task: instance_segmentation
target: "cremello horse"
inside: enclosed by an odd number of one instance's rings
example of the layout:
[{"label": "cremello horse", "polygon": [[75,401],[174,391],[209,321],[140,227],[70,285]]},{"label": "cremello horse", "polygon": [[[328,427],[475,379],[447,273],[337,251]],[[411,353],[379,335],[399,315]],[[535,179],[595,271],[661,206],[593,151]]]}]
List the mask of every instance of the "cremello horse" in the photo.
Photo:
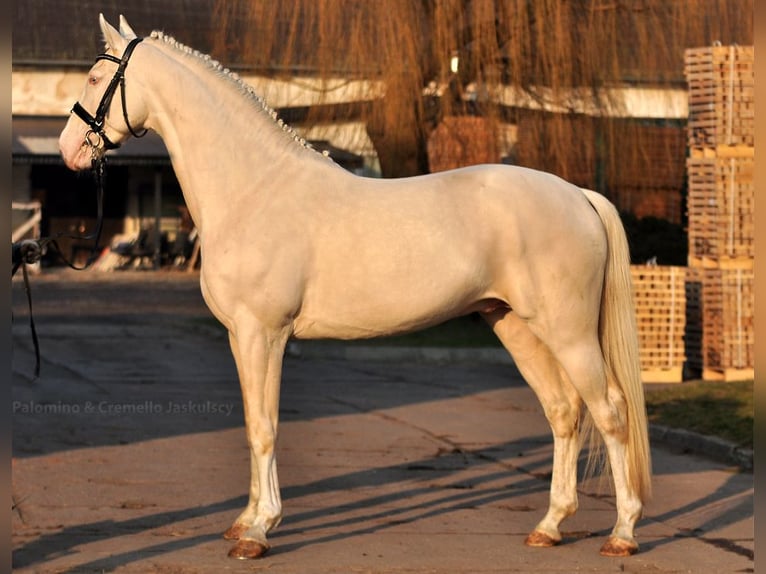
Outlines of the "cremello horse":
[{"label": "cremello horse", "polygon": [[[411,178],[384,180],[354,176],[305,144],[234,73],[158,31],[140,41],[122,16],[119,31],[100,18],[107,51],[89,71],[86,86],[59,140],[63,159],[72,170],[89,169],[92,159],[143,128],[154,130],[163,138],[202,242],[201,289],[207,305],[228,330],[242,390],[252,472],[248,504],[224,536],[237,541],[228,555],[254,559],[268,550],[267,533],[279,523],[282,513],[275,455],[283,351],[289,338],[366,338],[419,329],[471,311],[480,313],[493,329],[540,400],[555,437],[549,510],[525,541],[530,546],[551,546],[561,541],[560,522],[577,511],[577,464],[584,404],[607,449],[616,495],[617,523],[600,552],[622,557],[638,550],[633,531],[651,487],[650,459],[626,238],[615,208],[599,194],[580,189],[550,174],[512,166],[485,165]],[[119,86],[121,98],[111,98]]]}]

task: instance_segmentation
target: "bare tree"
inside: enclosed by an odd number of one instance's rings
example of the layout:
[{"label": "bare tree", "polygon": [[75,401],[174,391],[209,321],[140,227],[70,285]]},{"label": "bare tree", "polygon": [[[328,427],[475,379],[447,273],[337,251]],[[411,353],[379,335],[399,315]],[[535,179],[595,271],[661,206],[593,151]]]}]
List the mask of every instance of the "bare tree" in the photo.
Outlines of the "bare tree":
[{"label": "bare tree", "polygon": [[[572,147],[580,147],[585,162],[600,158],[607,172],[642,151],[618,142],[606,112],[610,105],[608,88],[621,85],[683,86],[683,50],[688,47],[709,45],[715,41],[745,45],[753,43],[753,0],[294,0],[286,3],[269,0],[217,0],[215,51],[219,55],[233,54],[256,70],[277,76],[312,75],[327,79],[340,77],[379,80],[385,85],[385,95],[370,105],[331,110],[334,118],[344,112],[364,120],[378,152],[383,173],[390,177],[427,172],[426,140],[442,116],[467,114],[483,116],[492,122],[518,122],[523,110],[499,103],[497,89],[510,86],[532,99],[555,108],[567,107],[574,91],[598,112],[573,128],[571,113],[537,113],[524,125],[535,132],[538,148],[525,150],[526,163],[566,176]],[[330,110],[318,105],[306,121],[322,119]]]}]

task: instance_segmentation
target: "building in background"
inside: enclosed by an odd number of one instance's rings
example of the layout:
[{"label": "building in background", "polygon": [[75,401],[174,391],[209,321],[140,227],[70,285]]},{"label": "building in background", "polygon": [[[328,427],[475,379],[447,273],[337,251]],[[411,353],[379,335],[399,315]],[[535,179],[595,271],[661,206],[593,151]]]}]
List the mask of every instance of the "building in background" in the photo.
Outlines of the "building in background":
[{"label": "building in background", "polygon": [[[42,217],[35,227],[42,236],[63,235],[59,241],[65,256],[81,263],[89,254],[90,243],[66,237],[91,233],[96,225],[96,187],[94,178],[87,173],[73,173],[62,162],[58,148],[58,138],[84,85],[85,75],[102,45],[97,15],[101,12],[113,23],[124,13],[137,33],[146,35],[159,28],[174,35],[178,40],[203,52],[210,52],[213,2],[209,0],[122,3],[115,1],[32,0],[17,3],[14,18],[12,74],[12,198],[14,205],[12,227],[23,232],[38,203],[41,207]],[[146,231],[160,228],[161,234],[151,233],[157,248],[170,249],[183,225],[184,200],[164,144],[156,134],[149,132],[144,139],[130,138],[121,148],[108,152],[102,247],[121,237],[128,241],[146,236]],[[320,151],[327,151],[336,162],[355,173],[375,175],[375,154],[361,124],[346,121],[325,126],[314,126],[302,134]],[[315,92],[306,81],[292,83],[262,76],[235,63],[230,66],[259,91],[287,121],[299,122],[316,99]],[[334,90],[332,106],[356,106],[353,82]],[[52,255],[46,263],[59,264]],[[172,253],[165,253],[165,259],[172,259]]]},{"label": "building in background", "polygon": [[[116,0],[28,0],[15,4],[12,72],[13,154],[13,199],[23,204],[38,200],[42,206],[42,235],[93,228],[96,190],[87,175],[68,172],[58,156],[57,139],[101,43],[97,19],[99,11],[114,23],[122,12],[139,35],[159,28],[186,44],[219,59],[249,83],[295,129],[347,168],[366,175],[401,176],[482,162],[502,162],[542,169],[609,196],[622,212],[638,218],[652,216],[680,227],[685,225],[688,94],[682,67],[684,42],[752,44],[752,5],[743,0],[722,3],[712,0],[617,2],[546,2],[457,0],[440,4],[399,0],[339,3],[331,0],[297,0],[292,4],[261,0],[136,0],[128,5]],[[152,133],[110,153],[105,210],[105,239],[158,225],[172,243],[184,202],[163,143]],[[615,46],[615,58],[595,40],[579,41],[585,25],[603,32],[604,45]],[[76,254],[80,245],[63,242],[66,250]]]}]

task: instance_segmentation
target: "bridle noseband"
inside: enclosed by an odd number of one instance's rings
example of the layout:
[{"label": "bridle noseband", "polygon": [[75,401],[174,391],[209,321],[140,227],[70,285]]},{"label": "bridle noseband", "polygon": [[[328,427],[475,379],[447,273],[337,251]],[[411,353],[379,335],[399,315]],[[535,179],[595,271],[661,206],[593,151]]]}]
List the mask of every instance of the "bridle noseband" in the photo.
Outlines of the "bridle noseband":
[{"label": "bridle noseband", "polygon": [[[147,133],[147,129],[139,134],[133,129],[128,119],[126,104],[125,83],[125,70],[136,45],[141,42],[143,38],[136,38],[130,41],[123,54],[121,59],[103,52],[96,57],[96,63],[100,60],[107,60],[118,64],[118,68],[111,80],[98,106],[95,116],[90,115],[79,102],[75,103],[71,111],[81,118],[90,128],[85,137],[85,142],[95,154],[99,148],[99,144],[103,142],[103,151],[119,148],[121,144],[112,142],[107,136],[104,129],[106,117],[118,85],[121,89],[121,101],[124,120],[131,134],[135,137],[142,137]],[[98,136],[99,140],[91,141],[91,134]]]}]

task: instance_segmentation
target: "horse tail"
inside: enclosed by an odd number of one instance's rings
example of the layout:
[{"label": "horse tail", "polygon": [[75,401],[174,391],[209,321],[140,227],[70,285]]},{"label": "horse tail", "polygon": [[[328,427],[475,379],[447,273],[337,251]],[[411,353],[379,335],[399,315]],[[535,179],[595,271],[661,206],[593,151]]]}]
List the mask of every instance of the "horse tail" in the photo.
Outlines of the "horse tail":
[{"label": "horse tail", "polygon": [[[651,459],[648,434],[648,427],[643,386],[641,378],[638,337],[633,296],[628,242],[619,214],[611,202],[599,193],[583,189],[586,197],[599,215],[607,235],[607,256],[599,322],[599,340],[607,371],[607,377],[622,390],[627,406],[627,445],[626,461],[629,486],[644,502],[651,497]],[[600,455],[592,449],[589,458]]]}]

